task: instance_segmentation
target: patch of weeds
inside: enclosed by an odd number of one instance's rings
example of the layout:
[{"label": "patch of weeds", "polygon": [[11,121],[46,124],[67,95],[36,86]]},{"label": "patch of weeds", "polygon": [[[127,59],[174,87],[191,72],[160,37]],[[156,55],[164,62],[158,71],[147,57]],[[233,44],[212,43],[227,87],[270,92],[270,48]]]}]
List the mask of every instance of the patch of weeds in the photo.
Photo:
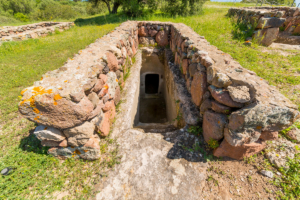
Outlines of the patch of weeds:
[{"label": "patch of weeds", "polygon": [[183,69],[181,65],[180,68],[181,74],[183,74]]},{"label": "patch of weeds", "polygon": [[225,175],[226,173],[222,170],[217,167],[211,166],[212,167],[208,168],[208,172],[209,171],[213,172],[219,175]]},{"label": "patch of weeds", "polygon": [[294,159],[288,159],[290,160],[286,163],[289,167],[288,169],[284,169],[282,168],[279,170],[282,174],[282,176],[275,179],[273,183],[277,186],[282,188],[284,194],[279,194],[281,199],[287,200],[290,199],[295,199],[299,198],[300,194],[300,176],[299,172],[300,166],[300,153],[297,153]]},{"label": "patch of weeds", "polygon": [[251,164],[255,163],[255,161],[257,157],[256,153],[255,155],[253,155],[247,158],[244,158],[244,161],[249,164]]},{"label": "patch of weeds", "polygon": [[[252,36],[254,32],[255,28],[251,27],[253,26],[242,21],[237,20],[236,18],[232,17],[231,20],[233,30],[232,33],[235,39],[237,39],[241,41],[245,41],[247,37],[252,37]],[[254,27],[256,27],[255,25]]]},{"label": "patch of weeds", "polygon": [[200,135],[203,131],[202,127],[198,126],[191,126],[188,128],[188,132],[194,134],[196,136],[200,136]]},{"label": "patch of weeds", "polygon": [[208,162],[214,159],[214,156],[210,154],[207,153],[204,149],[205,148],[200,147],[200,146],[199,142],[195,142],[195,145],[194,143],[193,148],[194,152],[200,152],[204,160]]},{"label": "patch of weeds", "polygon": [[279,27],[279,30],[282,31],[280,32],[285,31],[285,27]]},{"label": "patch of weeds", "polygon": [[182,119],[182,114],[180,110],[179,103],[180,105],[180,100],[175,100],[176,107],[177,113],[177,115],[175,119],[173,119],[173,121],[177,121],[179,124]]},{"label": "patch of weeds", "polygon": [[181,147],[186,151],[188,151],[192,153],[194,152],[194,149],[192,148],[190,148],[180,144],[177,145]]},{"label": "patch of weeds", "polygon": [[281,131],[280,132],[281,135],[278,136],[283,136],[287,139],[294,143],[298,143],[298,141],[296,140],[291,139],[287,134],[291,129],[296,128],[300,129],[300,122],[298,121],[293,124],[293,125],[286,129]]},{"label": "patch of weeds", "polygon": [[208,142],[208,144],[209,148],[214,149],[218,148],[219,146],[219,142],[216,140],[211,138]]},{"label": "patch of weeds", "polygon": [[248,174],[247,179],[250,183],[251,181],[252,183],[253,179],[251,175],[249,175]]},{"label": "patch of weeds", "polygon": [[121,110],[119,110],[121,105],[123,102],[123,100],[120,100],[118,104],[116,106],[116,111],[119,112]]},{"label": "patch of weeds", "polygon": [[218,184],[218,180],[217,180],[211,175],[209,176],[208,176],[207,180],[208,182],[212,181],[215,186],[218,186],[219,182]]}]

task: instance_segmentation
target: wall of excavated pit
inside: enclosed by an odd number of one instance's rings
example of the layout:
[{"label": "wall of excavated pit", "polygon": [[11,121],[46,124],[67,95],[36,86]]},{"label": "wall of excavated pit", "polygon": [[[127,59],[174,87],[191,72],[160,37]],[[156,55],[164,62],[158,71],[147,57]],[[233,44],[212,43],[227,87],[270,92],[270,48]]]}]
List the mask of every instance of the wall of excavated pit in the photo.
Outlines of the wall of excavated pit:
[{"label": "wall of excavated pit", "polygon": [[226,54],[210,44],[201,36],[197,34],[189,27],[183,24],[152,22],[139,22],[139,43],[142,45],[159,46],[163,46],[167,49],[165,57],[169,72],[164,74],[170,74],[169,80],[166,76],[167,86],[171,86],[175,94],[171,95],[175,97],[179,101],[180,111],[186,125],[197,125],[202,124],[203,130],[203,134],[205,141],[216,140],[220,142],[220,147],[214,151],[214,156],[228,156],[235,159],[242,159],[257,153],[266,147],[265,140],[276,140],[278,137],[278,131],[288,127],[300,116],[296,106],[293,104],[273,87],[268,85],[266,81],[259,77],[253,72],[243,68],[238,62],[234,61],[230,55]]},{"label": "wall of excavated pit", "polygon": [[55,156],[64,158],[75,157],[92,160],[100,157],[99,139],[108,135],[115,115],[115,108],[120,98],[120,85],[131,64],[131,59],[137,52],[138,44],[151,46],[164,47],[165,79],[167,96],[174,97],[176,101],[171,107],[176,107],[177,115],[181,116],[184,125],[195,125],[203,127],[203,134],[205,141],[216,140],[220,142],[220,146],[214,152],[214,156],[228,156],[235,159],[241,159],[261,151],[265,146],[265,141],[277,139],[279,131],[288,127],[300,117],[297,107],[264,80],[251,71],[245,69],[229,55],[221,51],[207,42],[204,37],[200,36],[189,27],[183,24],[155,22],[139,22],[129,21],[122,24],[112,32],[98,40],[80,52],[73,58],[67,61],[63,67],[43,75],[42,80],[37,82],[32,86],[22,91],[22,100],[19,104],[19,110],[26,118],[39,124],[34,133],[41,140],[43,145],[53,147],[47,152]]},{"label": "wall of excavated pit", "polygon": [[25,40],[31,38],[37,38],[39,37],[46,36],[50,33],[55,33],[55,30],[59,30],[61,32],[68,29],[74,25],[74,23],[72,22],[40,22],[42,23],[37,23],[33,24],[18,26],[5,26],[1,28],[0,29],[0,42],[15,41]]},{"label": "wall of excavated pit", "polygon": [[110,133],[111,127],[115,117],[116,107],[120,100],[120,88],[124,86],[123,76],[129,73],[129,69],[133,62],[132,58],[136,53],[138,47],[137,28],[136,24],[128,22],[115,29],[114,31],[91,44],[85,49],[78,52],[73,58],[68,60],[65,65],[56,70],[48,72],[42,76],[41,80],[34,83],[32,87],[27,88],[21,92],[23,97],[19,105],[19,110],[26,118],[39,124],[34,133],[44,146],[52,147],[48,150],[49,154],[63,159],[72,157],[93,160],[100,158],[100,138],[105,137]]},{"label": "wall of excavated pit", "polygon": [[228,11],[228,15],[237,17],[239,22],[242,22],[250,25],[256,29],[255,34],[254,32],[253,37],[261,44],[268,46],[274,42],[278,43],[289,44],[295,45],[300,44],[300,9],[293,7],[247,7],[243,8],[230,8]]}]

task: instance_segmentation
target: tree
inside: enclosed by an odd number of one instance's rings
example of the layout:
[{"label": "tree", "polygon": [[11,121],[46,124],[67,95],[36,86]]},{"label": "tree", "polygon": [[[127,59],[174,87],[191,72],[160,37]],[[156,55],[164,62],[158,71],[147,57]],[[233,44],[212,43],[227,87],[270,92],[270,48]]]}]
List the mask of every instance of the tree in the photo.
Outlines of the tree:
[{"label": "tree", "polygon": [[[90,2],[94,3],[96,5],[100,2],[104,2],[107,6],[108,10],[110,14],[114,14],[117,13],[118,9],[122,2],[122,0],[90,0]],[[113,6],[112,10],[111,8],[111,3]]]},{"label": "tree", "polygon": [[33,0],[0,0],[0,7],[2,7],[4,11],[8,11],[10,14],[14,14],[19,13],[28,14],[34,9],[35,5],[35,1]]},{"label": "tree", "polygon": [[202,7],[206,0],[166,0],[166,3],[163,9],[166,13],[168,13],[172,15],[181,15],[185,16],[188,15],[192,15],[197,14],[202,12]]}]

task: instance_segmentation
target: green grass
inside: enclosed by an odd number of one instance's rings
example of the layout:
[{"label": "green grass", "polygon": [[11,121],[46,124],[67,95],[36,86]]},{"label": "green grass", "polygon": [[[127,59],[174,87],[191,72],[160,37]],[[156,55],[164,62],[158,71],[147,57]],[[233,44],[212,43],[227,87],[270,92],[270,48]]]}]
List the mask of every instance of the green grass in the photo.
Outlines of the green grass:
[{"label": "green grass", "polygon": [[299,173],[300,165],[300,153],[297,153],[294,159],[290,159],[287,164],[290,167],[286,170],[282,169],[280,171],[282,175],[281,177],[277,177],[274,181],[275,186],[279,186],[283,189],[283,193],[278,191],[278,196],[279,194],[280,199],[288,200],[293,199],[299,199],[300,195],[300,177]]},{"label": "green grass", "polygon": [[[0,169],[9,166],[16,167],[15,171],[7,177],[0,177],[0,199],[35,199],[39,197],[51,198],[51,194],[56,191],[69,191],[69,195],[77,199],[84,198],[91,195],[93,185],[100,181],[100,173],[103,177],[102,169],[111,167],[117,163],[116,150],[109,150],[111,146],[118,147],[113,140],[102,140],[101,151],[105,156],[103,160],[92,162],[86,162],[79,160],[69,160],[61,162],[46,154],[46,148],[41,147],[39,142],[32,136],[27,137],[36,125],[23,118],[18,114],[17,107],[21,90],[32,85],[34,81],[38,81],[45,72],[61,67],[66,60],[98,38],[111,31],[122,22],[129,19],[120,13],[118,15],[102,15],[75,21],[77,26],[67,31],[43,38],[18,42],[4,43],[0,48],[0,149]],[[300,84],[300,56],[291,51],[284,51],[290,54],[286,57],[276,52],[262,52],[262,49],[270,49],[255,45],[251,47],[243,45],[245,35],[238,31],[230,19],[225,16],[229,6],[245,6],[250,4],[232,3],[218,3],[206,2],[204,11],[204,15],[185,17],[171,17],[158,13],[139,18],[138,20],[144,20],[167,21],[185,23],[207,39],[211,44],[228,53],[244,67],[254,71],[260,76],[276,87],[296,104],[300,106],[300,87],[294,87]]]},{"label": "green grass", "polygon": [[[33,131],[35,124],[23,118],[19,115],[17,106],[21,90],[32,85],[34,81],[39,80],[42,75],[46,72],[61,67],[68,58],[70,58],[81,49],[83,49],[98,38],[106,34],[115,28],[119,24],[108,24],[100,26],[75,27],[67,31],[43,38],[18,42],[14,42],[4,43],[0,48],[0,109],[1,113],[0,120],[1,129],[0,136],[0,170],[9,166],[15,167],[14,172],[8,176],[0,176],[0,199],[34,199],[39,196],[41,197],[47,195],[51,200],[51,193],[55,191],[63,192],[68,191],[69,195],[79,199],[91,195],[92,190],[92,186],[99,182],[104,169],[112,167],[117,161],[116,153],[117,149],[116,143],[109,140],[102,140],[103,159],[93,162],[85,162],[81,160],[74,160],[70,159],[62,162],[46,154],[47,148],[40,146],[40,142],[32,135],[28,137],[29,133]],[[108,150],[106,144],[110,144],[112,150]]]}]

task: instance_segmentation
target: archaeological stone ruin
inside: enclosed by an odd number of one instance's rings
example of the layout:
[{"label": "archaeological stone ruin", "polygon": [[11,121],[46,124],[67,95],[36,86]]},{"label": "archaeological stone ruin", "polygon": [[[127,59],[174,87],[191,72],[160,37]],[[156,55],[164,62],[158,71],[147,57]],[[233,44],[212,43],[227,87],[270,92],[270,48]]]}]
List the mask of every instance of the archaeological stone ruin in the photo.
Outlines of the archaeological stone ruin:
[{"label": "archaeological stone ruin", "polygon": [[35,39],[41,37],[46,36],[50,33],[55,33],[55,29],[61,32],[70,28],[75,25],[74,24],[73,22],[42,22],[40,23],[31,24],[19,26],[8,26],[0,27],[0,44],[3,42],[14,41],[18,41],[25,40],[31,38]]},{"label": "archaeological stone ruin", "polygon": [[[189,27],[183,24],[177,23],[146,21],[128,21],[123,23],[113,31],[96,41],[67,61],[61,68],[46,73],[30,87],[23,90],[19,110],[24,117],[38,124],[34,133],[44,146],[51,147],[47,153],[62,159],[71,157],[92,160],[100,158],[100,150],[99,141],[111,133],[117,137],[128,133],[128,138],[124,137],[120,141],[141,135],[137,138],[141,145],[148,143],[155,144],[146,133],[162,127],[166,132],[179,130],[186,126],[198,126],[203,128],[203,137],[206,142],[216,139],[221,145],[213,151],[216,157],[228,157],[239,160],[257,153],[266,147],[266,140],[277,140],[278,132],[292,125],[300,116],[297,106],[255,73],[244,68],[228,54],[211,45],[204,37],[197,34]],[[124,143],[120,148],[128,151],[127,159],[140,151],[130,151],[140,144]],[[121,103],[121,114],[116,113],[116,106]],[[134,127],[144,129],[144,134]]]},{"label": "archaeological stone ruin", "polygon": [[266,46],[270,46],[273,42],[287,44],[296,45],[300,45],[300,9],[293,7],[245,7],[243,8],[231,8],[227,11],[229,16],[236,16],[239,22],[242,22],[252,26],[256,30],[253,35],[253,39],[256,39],[258,43]]}]

